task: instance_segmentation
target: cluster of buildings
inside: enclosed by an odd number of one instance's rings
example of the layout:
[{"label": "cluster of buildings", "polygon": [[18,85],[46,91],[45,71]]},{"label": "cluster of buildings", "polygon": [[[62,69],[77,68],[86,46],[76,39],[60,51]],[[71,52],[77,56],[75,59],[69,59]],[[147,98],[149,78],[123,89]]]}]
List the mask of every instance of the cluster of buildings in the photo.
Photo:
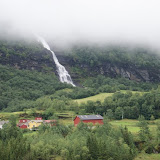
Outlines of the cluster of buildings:
[{"label": "cluster of buildings", "polygon": [[[46,125],[55,126],[56,124],[56,120],[42,120],[42,117],[36,117],[35,120],[21,119],[20,118],[18,125],[17,123],[17,127],[22,128],[20,129],[24,129],[37,130],[39,126],[43,124]],[[100,115],[77,115],[74,120],[74,126],[76,127],[80,122],[87,123],[92,123],[93,125],[100,124],[98,125],[103,125],[103,117]],[[2,129],[3,125],[9,122],[10,121],[0,121],[0,129]]]},{"label": "cluster of buildings", "polygon": [[22,128],[20,129],[24,129],[37,130],[40,125],[45,124],[43,125],[48,125],[52,126],[56,125],[56,120],[42,120],[42,117],[36,117],[35,120],[21,119],[20,118],[18,125],[17,123],[17,127]]}]

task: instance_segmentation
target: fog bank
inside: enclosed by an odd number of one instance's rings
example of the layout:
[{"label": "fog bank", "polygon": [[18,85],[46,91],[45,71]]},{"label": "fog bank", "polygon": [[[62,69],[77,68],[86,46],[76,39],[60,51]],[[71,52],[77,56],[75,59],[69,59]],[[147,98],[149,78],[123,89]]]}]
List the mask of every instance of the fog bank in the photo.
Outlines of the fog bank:
[{"label": "fog bank", "polygon": [[160,31],[159,33],[160,23],[159,17],[160,13],[160,0],[91,0],[13,0],[15,1],[7,0],[0,0],[0,30],[1,34],[4,33],[4,35],[11,34],[16,37],[17,33],[30,37],[33,34],[38,34],[60,45],[61,43],[66,44],[77,43],[81,41],[88,43],[91,42],[105,43],[109,42],[118,43],[143,43],[154,46],[158,47],[160,40]]}]

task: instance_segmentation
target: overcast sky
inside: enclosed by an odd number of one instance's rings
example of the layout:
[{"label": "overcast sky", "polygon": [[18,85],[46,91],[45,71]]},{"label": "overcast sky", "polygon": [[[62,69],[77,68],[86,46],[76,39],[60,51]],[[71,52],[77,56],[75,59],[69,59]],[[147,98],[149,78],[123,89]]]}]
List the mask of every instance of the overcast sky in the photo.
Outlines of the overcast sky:
[{"label": "overcast sky", "polygon": [[160,41],[160,0],[0,0],[0,30],[6,30],[13,33],[20,32],[24,34],[33,33],[59,41],[63,40],[68,43],[72,41],[82,40],[95,41],[116,41],[137,42],[146,43],[158,46]]}]

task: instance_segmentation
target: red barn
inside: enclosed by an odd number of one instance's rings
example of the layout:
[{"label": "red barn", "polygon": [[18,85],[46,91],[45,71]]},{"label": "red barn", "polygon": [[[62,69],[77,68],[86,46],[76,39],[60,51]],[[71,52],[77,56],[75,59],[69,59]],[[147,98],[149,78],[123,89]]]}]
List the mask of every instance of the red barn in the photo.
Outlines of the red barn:
[{"label": "red barn", "polygon": [[74,126],[77,126],[80,122],[87,123],[93,123],[93,125],[98,124],[102,125],[103,123],[103,117],[100,115],[79,115],[75,117],[74,122]]},{"label": "red barn", "polygon": [[42,120],[42,117],[36,117],[35,120]]}]

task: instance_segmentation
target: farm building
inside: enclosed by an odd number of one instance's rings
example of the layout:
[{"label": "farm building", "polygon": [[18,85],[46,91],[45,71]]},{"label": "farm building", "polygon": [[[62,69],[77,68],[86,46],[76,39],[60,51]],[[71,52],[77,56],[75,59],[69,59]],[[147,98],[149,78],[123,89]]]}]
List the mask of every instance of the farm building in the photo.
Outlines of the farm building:
[{"label": "farm building", "polygon": [[103,117],[100,115],[79,115],[75,117],[74,122],[74,126],[77,126],[80,122],[87,123],[92,123],[93,125],[98,124],[102,125],[103,123]]},{"label": "farm building", "polygon": [[2,129],[4,124],[6,124],[10,122],[8,121],[0,121],[0,129]]},{"label": "farm building", "polygon": [[43,120],[30,120],[28,124],[28,129],[32,130],[34,129],[38,130],[37,129],[43,122]]},{"label": "farm building", "polygon": [[27,129],[28,127],[28,122],[24,123],[18,123],[17,126],[22,129]]},{"label": "farm building", "polygon": [[42,120],[42,117],[36,117],[35,120],[21,119],[20,118],[18,125],[17,123],[17,127],[21,128],[22,129],[38,130],[38,127],[43,124],[45,125],[56,126],[57,122],[56,120]]},{"label": "farm building", "polygon": [[28,128],[28,124],[30,120],[26,119],[20,119],[18,124],[17,125],[18,127],[24,129]]}]

